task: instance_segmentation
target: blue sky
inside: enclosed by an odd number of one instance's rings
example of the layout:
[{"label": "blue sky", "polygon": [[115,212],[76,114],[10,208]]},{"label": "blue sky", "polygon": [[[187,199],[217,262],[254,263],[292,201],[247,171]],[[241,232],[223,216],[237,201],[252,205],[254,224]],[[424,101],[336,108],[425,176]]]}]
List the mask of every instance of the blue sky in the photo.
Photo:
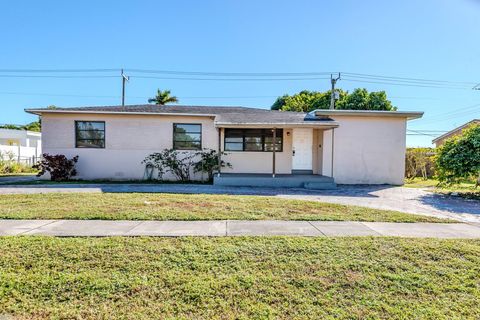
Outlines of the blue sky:
[{"label": "blue sky", "polygon": [[[480,18],[480,1],[469,0],[341,1],[249,1],[193,1],[27,1],[5,2],[0,6],[0,26],[2,33],[0,51],[0,69],[68,69],[115,68],[223,72],[308,72],[339,71],[401,77],[473,82],[480,81],[480,42],[478,38],[478,22]],[[95,78],[23,78],[1,77],[6,72],[0,72],[0,123],[25,123],[35,120],[34,116],[24,113],[23,108],[52,105],[65,106],[120,104],[121,77]],[[277,96],[306,89],[323,91],[329,89],[329,79],[277,81],[197,81],[133,78],[127,85],[127,104],[144,103],[158,88],[169,89],[185,104],[206,105],[240,105],[268,108]],[[337,86],[348,91],[360,86],[372,90],[385,90],[398,109],[426,111],[424,119],[410,122],[409,129],[446,131],[475,117],[480,118],[480,91],[466,89],[432,88],[340,80]],[[407,141],[410,146],[429,146],[432,136],[409,135]],[[116,77],[119,72],[103,73]]]}]

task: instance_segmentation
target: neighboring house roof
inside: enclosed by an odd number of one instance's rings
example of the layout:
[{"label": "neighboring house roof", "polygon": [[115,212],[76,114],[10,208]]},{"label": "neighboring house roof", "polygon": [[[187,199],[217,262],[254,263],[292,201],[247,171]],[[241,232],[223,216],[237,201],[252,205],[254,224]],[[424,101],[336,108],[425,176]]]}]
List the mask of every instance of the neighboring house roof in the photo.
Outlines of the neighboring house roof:
[{"label": "neighboring house roof", "polygon": [[19,129],[12,129],[0,128],[0,137],[28,137],[41,137],[41,132],[31,131]]},{"label": "neighboring house roof", "polygon": [[447,138],[460,132],[464,129],[473,124],[480,124],[480,119],[474,119],[470,121],[461,126],[458,127],[438,137],[432,140],[432,143],[435,143],[439,141]]},{"label": "neighboring house roof", "polygon": [[294,124],[301,126],[312,126],[337,127],[338,123],[328,117],[330,116],[339,115],[372,116],[401,117],[409,119],[421,118],[423,112],[380,111],[342,110],[316,110],[309,113],[297,112],[288,112],[247,107],[207,106],[173,105],[161,105],[147,104],[145,105],[111,106],[77,107],[61,108],[50,109],[46,108],[34,109],[27,109],[24,111],[39,115],[43,113],[67,113],[132,114],[183,115],[204,116],[215,117],[215,122],[216,126],[227,127],[233,127],[242,125],[261,126],[259,125],[270,126],[274,125],[285,126]]}]

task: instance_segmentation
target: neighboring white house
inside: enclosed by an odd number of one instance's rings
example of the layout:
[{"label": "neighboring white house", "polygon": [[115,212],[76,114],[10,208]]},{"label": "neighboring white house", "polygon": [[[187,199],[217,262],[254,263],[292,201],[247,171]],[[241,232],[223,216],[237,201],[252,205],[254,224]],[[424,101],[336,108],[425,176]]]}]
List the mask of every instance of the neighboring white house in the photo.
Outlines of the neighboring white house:
[{"label": "neighboring white house", "polygon": [[30,109],[25,111],[42,116],[43,152],[53,154],[63,154],[69,157],[79,155],[79,161],[77,165],[78,179],[140,179],[144,178],[145,166],[142,161],[147,155],[168,148],[183,150],[198,150],[207,148],[227,152],[223,159],[232,164],[232,168],[226,168],[216,175],[214,182],[220,185],[249,185],[323,188],[334,181],[341,184],[387,184],[402,185],[404,178],[407,120],[421,117],[423,112],[330,110],[317,110],[310,113],[286,112],[240,107],[221,107],[134,105],[133,106],[89,107],[46,109]]},{"label": "neighboring white house", "polygon": [[41,133],[32,131],[0,128],[0,154],[4,159],[11,158],[16,161],[31,164],[35,163],[42,153],[42,148]]}]

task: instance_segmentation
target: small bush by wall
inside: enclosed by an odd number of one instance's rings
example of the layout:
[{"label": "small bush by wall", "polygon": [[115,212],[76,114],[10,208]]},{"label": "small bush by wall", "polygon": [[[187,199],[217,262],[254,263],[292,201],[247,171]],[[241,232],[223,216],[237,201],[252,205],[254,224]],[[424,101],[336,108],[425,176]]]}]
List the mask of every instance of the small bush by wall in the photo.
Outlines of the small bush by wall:
[{"label": "small bush by wall", "polygon": [[51,155],[44,152],[43,158],[40,162],[33,166],[36,169],[40,171],[36,176],[41,176],[48,172],[50,175],[52,181],[65,181],[69,179],[77,174],[75,166],[78,161],[78,156],[73,157],[72,159],[68,159],[65,155]]},{"label": "small bush by wall", "polygon": [[[192,174],[197,173],[207,174],[207,181],[212,181],[213,179],[214,172],[219,169],[219,159],[220,155],[217,151],[209,149],[205,149],[201,151],[180,151],[172,149],[165,149],[162,151],[148,155],[142,162],[142,163],[146,164],[146,173],[147,173],[149,168],[156,169],[158,172],[158,179],[163,180],[165,174],[168,173],[172,174],[176,180],[184,182],[192,181]],[[220,167],[232,167],[230,163],[221,160]],[[150,174],[147,174],[145,178],[152,179],[153,175],[153,171],[150,171]],[[227,154],[221,151],[221,155],[225,155]]]}]

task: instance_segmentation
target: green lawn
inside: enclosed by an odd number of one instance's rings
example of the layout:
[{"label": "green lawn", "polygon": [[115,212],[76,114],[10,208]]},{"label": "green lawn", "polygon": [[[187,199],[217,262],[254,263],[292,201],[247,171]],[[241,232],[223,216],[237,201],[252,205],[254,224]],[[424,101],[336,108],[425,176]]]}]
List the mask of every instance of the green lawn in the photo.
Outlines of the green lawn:
[{"label": "green lawn", "polygon": [[302,318],[319,319],[480,319],[480,241],[472,240],[401,239],[397,238],[300,238],[277,237],[269,238],[76,238],[3,237],[0,242],[0,314],[37,319],[141,319],[164,318],[209,319],[298,319]]},{"label": "green lawn", "polygon": [[129,193],[50,193],[44,194],[0,195],[0,218],[15,219],[83,219],[138,220],[195,220],[242,219],[246,220],[267,219],[294,220],[339,220],[405,222],[442,222],[451,221],[430,217],[361,207],[330,204],[300,200],[289,200],[273,197],[189,194]]},{"label": "green lawn", "polygon": [[438,187],[438,180],[434,179],[429,179],[425,180],[421,178],[416,178],[412,179],[407,179],[405,182],[405,187],[420,188],[430,188],[449,191],[473,191],[475,186],[475,182],[471,181],[465,181],[459,184],[450,186]]},{"label": "green lawn", "polygon": [[410,180],[408,178],[405,182],[405,187],[418,188],[424,188],[429,189],[435,192],[445,194],[450,194],[455,193],[460,196],[467,198],[478,199],[480,200],[480,188],[475,188],[475,181],[464,181],[458,184],[453,185],[449,186],[438,186],[438,180],[433,179],[429,179],[425,180],[421,178],[415,178]]}]

